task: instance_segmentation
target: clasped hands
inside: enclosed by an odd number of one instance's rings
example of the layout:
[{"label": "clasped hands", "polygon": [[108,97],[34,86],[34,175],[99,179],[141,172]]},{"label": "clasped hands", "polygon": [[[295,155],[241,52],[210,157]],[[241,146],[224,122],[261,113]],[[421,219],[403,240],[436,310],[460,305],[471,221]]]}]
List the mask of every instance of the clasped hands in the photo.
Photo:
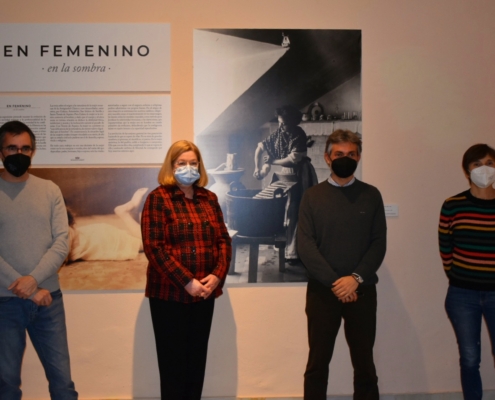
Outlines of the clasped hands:
[{"label": "clasped hands", "polygon": [[35,278],[29,275],[27,275],[16,279],[8,288],[14,294],[20,298],[25,299],[29,299],[33,301],[36,305],[41,306],[48,306],[52,303],[52,299],[51,295],[49,291],[38,287],[38,284]]},{"label": "clasped hands", "polygon": [[201,297],[207,299],[212,293],[216,288],[220,282],[220,280],[216,275],[210,274],[204,278],[200,280],[193,278],[185,287],[186,291],[192,296],[197,297]]},{"label": "clasped hands", "polygon": [[358,297],[356,291],[359,285],[355,278],[352,276],[344,276],[335,281],[332,285],[332,289],[331,289],[334,294],[341,302],[346,303],[353,302],[357,301]]}]

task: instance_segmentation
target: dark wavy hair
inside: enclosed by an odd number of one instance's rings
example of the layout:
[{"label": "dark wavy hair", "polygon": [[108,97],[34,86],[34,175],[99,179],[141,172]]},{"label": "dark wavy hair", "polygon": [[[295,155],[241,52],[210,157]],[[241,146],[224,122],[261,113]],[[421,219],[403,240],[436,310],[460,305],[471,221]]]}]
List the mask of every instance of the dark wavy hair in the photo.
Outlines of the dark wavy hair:
[{"label": "dark wavy hair", "polygon": [[295,126],[299,125],[302,120],[302,114],[299,109],[294,106],[290,105],[286,105],[275,109],[275,117],[281,116],[286,124],[289,125]]},{"label": "dark wavy hair", "polygon": [[26,132],[28,133],[31,139],[31,146],[35,151],[36,147],[36,140],[35,136],[29,127],[25,124],[17,120],[13,120],[5,123],[0,127],[0,146],[4,147],[3,146],[4,139],[7,133],[12,134],[10,135],[16,136]]},{"label": "dark wavy hair", "polygon": [[464,170],[468,176],[470,175],[469,166],[471,163],[482,159],[488,155],[495,161],[495,149],[494,149],[486,144],[476,144],[472,146],[464,153],[462,161],[462,166]]}]

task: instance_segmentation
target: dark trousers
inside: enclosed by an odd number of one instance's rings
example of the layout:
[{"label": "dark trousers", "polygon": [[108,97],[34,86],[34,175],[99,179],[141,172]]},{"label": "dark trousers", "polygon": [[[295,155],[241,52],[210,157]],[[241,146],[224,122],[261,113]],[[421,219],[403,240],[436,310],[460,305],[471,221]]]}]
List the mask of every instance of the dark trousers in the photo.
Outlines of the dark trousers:
[{"label": "dark trousers", "polygon": [[200,400],[203,386],[206,364],[208,343],[214,308],[214,298],[199,302],[187,304],[150,298],[150,307],[156,345],[161,387],[161,400]]},{"label": "dark trousers", "polygon": [[329,288],[315,281],[310,281],[307,287],[306,310],[308,321],[309,356],[304,378],[304,400],[325,400],[327,391],[329,366],[333,353],[335,342],[343,318],[345,336],[349,346],[351,359],[354,370],[354,399],[379,399],[378,380],[373,359],[373,349],[376,331],[376,310],[377,306],[376,285],[362,286],[358,290],[364,294],[354,303],[341,303]]}]

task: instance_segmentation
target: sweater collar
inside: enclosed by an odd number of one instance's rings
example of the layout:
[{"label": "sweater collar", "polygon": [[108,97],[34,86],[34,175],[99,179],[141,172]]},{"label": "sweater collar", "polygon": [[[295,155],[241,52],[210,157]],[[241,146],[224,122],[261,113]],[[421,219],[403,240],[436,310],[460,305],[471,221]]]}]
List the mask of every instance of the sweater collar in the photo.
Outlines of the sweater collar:
[{"label": "sweater collar", "polygon": [[468,190],[464,192],[464,193],[469,200],[474,203],[480,205],[492,206],[495,205],[495,199],[484,199],[478,198],[473,195],[470,190]]},{"label": "sweater collar", "polygon": [[338,184],[338,183],[334,181],[332,177],[330,176],[328,179],[328,183],[333,186],[338,187],[347,187],[352,185],[356,180],[356,179],[354,176],[351,181],[350,181],[346,184],[342,186]]}]

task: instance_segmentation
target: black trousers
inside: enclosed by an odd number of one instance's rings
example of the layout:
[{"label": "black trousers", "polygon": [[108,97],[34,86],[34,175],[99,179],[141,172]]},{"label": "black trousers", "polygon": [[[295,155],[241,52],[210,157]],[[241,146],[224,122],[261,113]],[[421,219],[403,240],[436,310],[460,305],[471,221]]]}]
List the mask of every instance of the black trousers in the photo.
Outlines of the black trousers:
[{"label": "black trousers", "polygon": [[162,400],[200,400],[203,386],[206,364],[208,343],[214,308],[214,298],[199,302],[187,304],[150,298],[150,307],[156,345],[159,370]]},{"label": "black trousers", "polygon": [[307,286],[306,311],[308,322],[309,356],[304,378],[304,400],[326,400],[329,371],[329,366],[333,353],[336,338],[343,318],[345,335],[350,351],[351,360],[354,370],[354,399],[379,399],[378,380],[373,359],[373,349],[376,331],[376,320],[377,298],[375,285],[363,286],[358,289],[364,294],[354,303],[341,303],[329,288],[316,281],[310,281]]}]

